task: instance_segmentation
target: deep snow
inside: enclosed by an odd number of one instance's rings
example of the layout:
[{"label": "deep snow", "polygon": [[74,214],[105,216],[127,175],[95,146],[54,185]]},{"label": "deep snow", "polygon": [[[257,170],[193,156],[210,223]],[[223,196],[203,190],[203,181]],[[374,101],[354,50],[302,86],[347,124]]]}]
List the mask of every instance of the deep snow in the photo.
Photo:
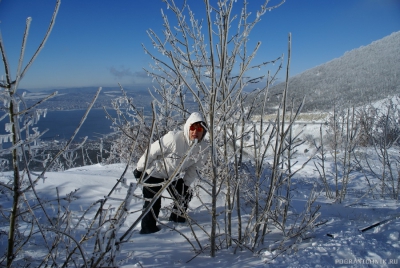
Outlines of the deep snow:
[{"label": "deep snow", "polygon": [[[332,204],[321,192],[318,202],[321,206],[321,215],[317,222],[325,224],[319,225],[310,236],[299,244],[298,249],[276,256],[268,252],[258,256],[245,249],[239,250],[233,255],[234,247],[218,251],[216,258],[211,258],[207,250],[200,255],[196,255],[189,244],[179,233],[170,228],[175,228],[187,236],[191,234],[187,224],[173,224],[167,221],[167,215],[162,214],[160,218],[163,224],[161,232],[142,236],[138,233],[140,226],[136,227],[130,243],[124,244],[122,251],[128,251],[133,253],[132,257],[119,267],[400,267],[400,245],[399,241],[400,225],[400,210],[396,201],[385,199],[373,199],[368,195],[360,200],[358,199],[364,194],[365,184],[360,176],[351,181],[351,189],[345,202],[341,204]],[[37,189],[40,194],[51,196],[56,196],[57,186],[61,197],[79,188],[80,198],[72,202],[73,208],[78,211],[87,208],[90,204],[106,195],[120,177],[125,167],[121,164],[105,165],[95,165],[75,168],[62,172],[46,172],[46,180],[39,183]],[[297,190],[294,200],[300,204],[305,201],[308,188],[319,177],[310,162],[294,179]],[[204,209],[197,209],[202,205],[195,198],[190,204],[190,215],[207,229],[210,225],[210,217]],[[390,219],[376,227],[364,232],[359,230],[385,219]],[[127,190],[121,186],[113,197],[124,198]],[[132,211],[141,209],[143,203],[139,200],[135,200]],[[128,218],[125,228],[133,223],[138,214]],[[129,182],[135,182],[131,171],[125,176]],[[1,236],[3,249],[7,243],[5,237]],[[34,250],[25,253],[35,258]],[[206,245],[208,240],[203,237],[198,238]],[[168,204],[169,200],[163,199],[163,206]],[[140,189],[136,188],[136,193],[140,195]]]},{"label": "deep snow", "polygon": [[[382,198],[376,190],[371,194],[369,184],[379,186],[379,181],[370,178],[368,183],[361,170],[355,170],[351,174],[346,197],[343,203],[336,203],[327,198],[313,161],[310,162],[292,178],[292,207],[298,211],[302,211],[312,187],[316,187],[318,195],[316,203],[320,205],[320,216],[317,220],[317,227],[288,251],[282,252],[273,251],[270,245],[280,238],[273,235],[267,235],[264,246],[257,249],[259,254],[251,252],[245,248],[236,250],[235,244],[230,248],[217,251],[215,259],[209,256],[209,240],[203,232],[195,232],[203,248],[203,253],[195,253],[192,246],[185,240],[185,235],[198,247],[187,224],[175,224],[168,221],[168,211],[162,208],[160,217],[162,230],[157,233],[146,235],[139,235],[140,225],[136,226],[129,243],[123,244],[121,256],[130,254],[130,258],[120,265],[120,267],[400,267],[400,211],[399,202],[388,197]],[[73,218],[79,217],[91,204],[107,195],[121,176],[125,168],[124,164],[103,165],[98,164],[66,170],[62,172],[47,172],[45,180],[40,180],[36,188],[39,195],[45,199],[55,199],[58,193],[61,198],[78,189],[78,199],[72,201],[70,207],[75,214]],[[189,213],[191,217],[209,232],[211,216],[197,197],[190,202]],[[295,125],[293,130],[297,133],[303,131],[303,135],[310,135],[317,139],[321,122],[303,122]],[[296,159],[297,163],[293,170],[299,169],[314,152],[308,142],[298,148]],[[127,219],[121,231],[128,229],[137,218],[142,208],[143,201],[134,198],[130,208],[131,215]],[[45,252],[37,251],[33,242],[22,255],[29,260],[40,259]],[[0,251],[5,252],[7,244],[7,237],[3,231],[7,229],[7,222],[0,221]],[[111,197],[124,199],[128,188],[119,186]],[[133,165],[125,176],[127,183],[137,184],[132,173]],[[356,154],[374,156],[375,150],[364,148]],[[2,194],[0,204],[4,209],[11,198]],[[5,182],[10,179],[11,172],[0,173],[0,181]],[[332,173],[333,166],[332,159],[328,158],[325,166],[330,168],[326,173]],[[166,206],[172,203],[165,192],[161,205]],[[393,147],[389,153],[400,159],[399,148]],[[211,203],[206,194],[200,192],[203,202]],[[221,196],[218,211],[224,211],[224,203]],[[234,218],[232,229],[237,229],[237,218]],[[142,191],[138,186],[134,193],[140,196]],[[220,219],[221,234],[223,231],[223,215]],[[117,208],[120,201],[110,201]],[[332,177],[329,183],[333,186]],[[94,216],[89,213],[86,217]],[[82,231],[87,227],[82,226]]]}]

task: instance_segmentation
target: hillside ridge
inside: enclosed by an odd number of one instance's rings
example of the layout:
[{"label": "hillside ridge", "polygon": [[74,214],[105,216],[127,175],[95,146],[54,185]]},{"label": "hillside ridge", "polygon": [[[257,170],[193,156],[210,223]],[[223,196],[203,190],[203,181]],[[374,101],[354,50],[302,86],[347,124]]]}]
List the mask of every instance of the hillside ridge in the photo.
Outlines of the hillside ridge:
[{"label": "hillside ridge", "polygon": [[[331,110],[334,105],[339,106],[358,106],[372,102],[389,96],[393,96],[400,93],[400,31],[392,34],[365,46],[345,52],[343,56],[331,60],[325,63],[305,71],[289,79],[289,100],[293,100],[297,106],[305,96],[305,103],[302,112],[321,111]],[[279,103],[280,94],[285,87],[285,83],[281,83],[269,89],[269,107],[276,107]],[[249,101],[251,100],[253,92],[250,96]],[[273,112],[272,108],[267,112]]]}]

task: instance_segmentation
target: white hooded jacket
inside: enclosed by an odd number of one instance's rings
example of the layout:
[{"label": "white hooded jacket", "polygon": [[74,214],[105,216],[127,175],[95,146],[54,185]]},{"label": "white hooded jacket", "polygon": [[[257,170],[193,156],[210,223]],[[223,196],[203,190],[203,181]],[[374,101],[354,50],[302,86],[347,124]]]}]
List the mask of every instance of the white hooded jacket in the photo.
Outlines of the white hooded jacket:
[{"label": "white hooded jacket", "polygon": [[[148,158],[147,168],[145,169],[145,162],[147,150],[139,160],[137,164],[137,170],[141,171],[145,170],[147,174],[153,177],[160,178],[168,178],[173,174],[183,158],[190,148],[194,141],[190,141],[189,136],[189,129],[191,125],[197,122],[205,122],[200,113],[193,112],[187,120],[184,126],[184,130],[169,132],[151,145]],[[183,178],[185,185],[190,186],[197,176],[196,170],[204,165],[208,156],[208,146],[204,140],[205,130],[204,132],[203,139],[199,142],[195,146],[185,161],[180,171],[181,174],[184,173]]]}]

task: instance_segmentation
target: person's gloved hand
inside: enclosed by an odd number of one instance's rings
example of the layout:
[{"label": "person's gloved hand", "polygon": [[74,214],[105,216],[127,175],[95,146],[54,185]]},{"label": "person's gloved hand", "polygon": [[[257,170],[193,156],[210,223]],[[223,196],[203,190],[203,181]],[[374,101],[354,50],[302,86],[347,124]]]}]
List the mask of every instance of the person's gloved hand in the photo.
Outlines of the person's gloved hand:
[{"label": "person's gloved hand", "polygon": [[141,177],[142,173],[142,172],[137,170],[136,168],[133,172],[135,178],[138,179]]}]

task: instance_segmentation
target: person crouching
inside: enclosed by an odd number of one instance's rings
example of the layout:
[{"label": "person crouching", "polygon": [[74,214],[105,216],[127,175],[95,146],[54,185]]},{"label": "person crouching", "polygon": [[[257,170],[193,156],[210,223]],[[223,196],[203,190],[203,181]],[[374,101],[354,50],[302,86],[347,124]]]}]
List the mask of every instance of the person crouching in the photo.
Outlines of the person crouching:
[{"label": "person crouching", "polygon": [[[180,173],[184,175],[171,183],[168,188],[169,193],[174,200],[174,206],[168,221],[181,222],[186,222],[184,214],[192,197],[190,186],[197,177],[197,170],[203,166],[208,156],[208,146],[204,140],[207,131],[205,120],[199,112],[195,112],[190,115],[185,124],[183,130],[169,132],[158,140],[151,144],[149,150],[146,169],[145,166],[147,151],[142,155],[137,164],[134,174],[136,178],[140,178],[144,171],[143,181],[145,185],[143,187],[143,196],[145,200],[143,207],[144,210],[149,206],[151,201],[157,193],[161,190],[162,186],[176,170],[184,157],[192,145],[197,142],[180,169]],[[141,234],[147,234],[157,232],[161,229],[156,225],[161,207],[161,198],[158,197],[152,208],[144,217],[141,222]]]}]

